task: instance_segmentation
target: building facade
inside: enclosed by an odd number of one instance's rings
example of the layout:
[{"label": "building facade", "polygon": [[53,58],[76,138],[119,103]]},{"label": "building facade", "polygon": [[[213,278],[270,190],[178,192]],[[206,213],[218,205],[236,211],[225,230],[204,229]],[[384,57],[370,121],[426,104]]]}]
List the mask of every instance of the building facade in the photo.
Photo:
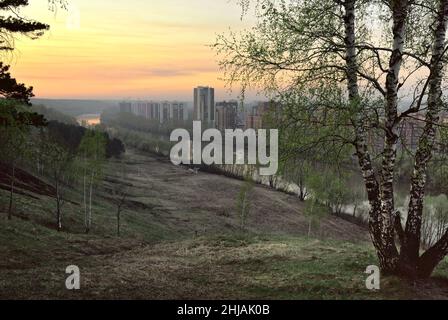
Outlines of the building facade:
[{"label": "building facade", "polygon": [[187,119],[187,115],[186,104],[182,102],[174,101],[164,101],[160,102],[156,101],[124,101],[119,104],[120,108],[120,112],[131,113],[137,116],[140,116],[150,120],[154,120],[160,123],[164,123],[170,121],[183,121]]},{"label": "building facade", "polygon": [[208,87],[203,87],[201,86],[194,89],[194,99],[193,120],[198,121],[202,121],[203,124],[209,127],[215,127],[215,111],[214,92],[214,88]]}]

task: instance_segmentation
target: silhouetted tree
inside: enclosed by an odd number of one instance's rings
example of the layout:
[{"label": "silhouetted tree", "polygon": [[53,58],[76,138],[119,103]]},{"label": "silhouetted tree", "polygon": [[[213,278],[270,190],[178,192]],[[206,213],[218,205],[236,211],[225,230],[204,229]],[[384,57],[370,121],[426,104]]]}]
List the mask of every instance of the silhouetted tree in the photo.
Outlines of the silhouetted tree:
[{"label": "silhouetted tree", "polygon": [[6,15],[0,15],[0,50],[14,50],[14,35],[19,34],[27,36],[33,39],[40,37],[43,33],[45,31],[49,29],[48,25],[40,22],[31,20],[21,16],[18,10],[21,7],[29,5],[29,0],[0,0],[0,10],[8,14]]},{"label": "silhouetted tree", "polygon": [[[10,51],[14,50],[14,40],[17,35],[23,35],[33,39],[40,37],[49,27],[47,24],[32,20],[20,15],[20,8],[30,5],[28,0],[0,0],[0,51]],[[34,96],[32,92],[33,88],[17,82],[9,73],[9,66],[0,63],[0,97],[17,100],[26,104],[30,104],[30,98]],[[59,4],[65,8],[65,1],[61,0],[49,0],[50,8],[54,8]],[[42,117],[35,116],[30,124],[39,126],[45,124]],[[20,116],[14,120],[21,120]],[[34,114],[28,114],[29,117]]]},{"label": "silhouetted tree", "polygon": [[18,83],[16,79],[12,77],[9,71],[9,66],[5,65],[0,61],[0,96],[4,98],[17,100],[18,101],[28,104],[30,103],[30,99],[34,96],[33,92],[33,87],[28,87],[22,83]]}]

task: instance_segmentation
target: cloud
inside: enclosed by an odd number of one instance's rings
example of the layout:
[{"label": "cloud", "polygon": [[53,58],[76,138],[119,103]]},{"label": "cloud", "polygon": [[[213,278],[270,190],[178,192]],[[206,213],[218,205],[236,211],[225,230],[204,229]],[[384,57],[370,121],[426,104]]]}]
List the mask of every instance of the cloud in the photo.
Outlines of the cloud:
[{"label": "cloud", "polygon": [[[20,76],[32,80],[60,80],[75,81],[73,80],[84,81],[87,79],[98,81],[116,81],[149,80],[152,78],[170,78],[191,77],[200,76],[206,74],[217,74],[218,68],[212,65],[208,66],[190,66],[186,68],[180,67],[149,67],[127,66],[96,63],[92,69],[92,64],[73,63],[67,64],[60,63],[55,63],[48,61],[37,63],[24,70],[20,70]],[[42,69],[49,69],[53,69],[51,73],[43,73],[39,71]]]},{"label": "cloud", "polygon": [[[207,73],[216,73],[218,69],[211,67],[200,67],[196,68],[189,68],[185,69],[181,68],[153,68],[146,71],[146,74],[150,76],[161,77],[175,77],[190,76],[198,74]],[[143,73],[145,73],[144,70]]]}]

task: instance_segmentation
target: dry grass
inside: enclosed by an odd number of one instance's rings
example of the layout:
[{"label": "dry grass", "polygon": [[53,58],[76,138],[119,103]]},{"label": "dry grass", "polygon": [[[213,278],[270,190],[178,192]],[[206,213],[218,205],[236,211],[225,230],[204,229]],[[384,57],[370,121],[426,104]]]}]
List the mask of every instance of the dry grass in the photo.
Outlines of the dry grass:
[{"label": "dry grass", "polygon": [[[257,186],[251,196],[252,208],[244,234],[239,229],[239,220],[235,208],[237,195],[242,182],[224,177],[200,173],[196,175],[160,160],[137,154],[130,154],[126,161],[128,176],[123,182],[117,175],[117,163],[110,162],[104,187],[96,193],[94,208],[94,228],[91,235],[83,234],[82,208],[78,204],[82,199],[78,187],[70,190],[70,198],[73,202],[64,207],[65,232],[55,232],[53,224],[54,199],[42,195],[33,198],[17,195],[17,212],[13,221],[0,220],[0,298],[27,299],[105,299],[355,299],[448,298],[446,280],[448,267],[444,262],[437,272],[437,278],[428,284],[409,284],[394,278],[383,278],[381,292],[371,292],[365,289],[365,268],[376,261],[365,230],[333,216],[324,220],[319,231],[314,232],[312,240],[307,238],[307,223],[301,213],[303,205],[295,197]],[[115,209],[107,189],[114,183],[123,183],[129,186],[130,195],[123,217],[122,238],[115,237]],[[65,289],[65,268],[73,263],[81,268],[82,290],[71,293]]]}]

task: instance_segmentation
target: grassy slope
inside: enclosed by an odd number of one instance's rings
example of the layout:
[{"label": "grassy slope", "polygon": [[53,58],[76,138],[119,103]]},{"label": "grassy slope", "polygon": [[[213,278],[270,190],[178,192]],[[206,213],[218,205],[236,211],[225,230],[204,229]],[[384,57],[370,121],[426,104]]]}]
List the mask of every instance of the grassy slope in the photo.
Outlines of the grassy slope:
[{"label": "grassy slope", "polygon": [[[17,195],[17,216],[10,222],[0,218],[0,298],[187,298],[350,299],[443,298],[448,296],[444,278],[448,273],[448,265],[444,262],[438,270],[437,277],[428,284],[409,284],[392,277],[383,277],[380,292],[371,292],[365,289],[366,267],[377,262],[364,230],[331,216],[322,223],[321,231],[309,239],[305,236],[307,229],[306,221],[300,214],[301,205],[292,197],[260,187],[256,188],[252,197],[254,208],[245,234],[238,231],[238,219],[234,211],[234,204],[241,182],[226,178],[204,174],[192,175],[183,170],[150,158],[131,154],[126,161],[129,174],[126,182],[132,185],[128,206],[123,218],[123,234],[121,238],[115,236],[115,210],[104,189],[97,193],[94,211],[94,228],[91,235],[83,235],[82,208],[74,202],[65,206],[64,224],[70,227],[60,234],[53,229],[53,199],[43,196],[39,200]],[[74,293],[64,289],[66,265],[76,264],[81,268],[82,290]],[[110,163],[106,177],[116,179],[117,163]],[[70,199],[79,204],[82,199],[79,190],[70,190]],[[1,196],[6,198],[6,191],[0,191]]]}]

